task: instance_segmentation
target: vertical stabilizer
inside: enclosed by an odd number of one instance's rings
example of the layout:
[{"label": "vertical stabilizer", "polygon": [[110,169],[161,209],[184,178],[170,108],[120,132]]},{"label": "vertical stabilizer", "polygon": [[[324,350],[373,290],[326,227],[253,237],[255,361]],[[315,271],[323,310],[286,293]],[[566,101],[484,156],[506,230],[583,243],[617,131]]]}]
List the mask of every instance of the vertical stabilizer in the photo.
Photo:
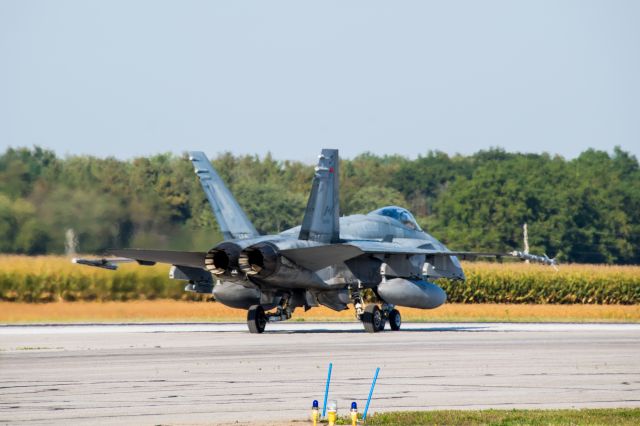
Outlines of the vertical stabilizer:
[{"label": "vertical stabilizer", "polygon": [[193,164],[203,189],[211,206],[225,240],[250,238],[259,236],[259,234],[213,167],[206,156],[203,152],[189,152],[189,158]]},{"label": "vertical stabilizer", "polygon": [[299,236],[300,240],[309,240],[327,243],[339,243],[339,160],[338,149],[323,149],[319,157],[318,164],[316,168],[311,190]]}]

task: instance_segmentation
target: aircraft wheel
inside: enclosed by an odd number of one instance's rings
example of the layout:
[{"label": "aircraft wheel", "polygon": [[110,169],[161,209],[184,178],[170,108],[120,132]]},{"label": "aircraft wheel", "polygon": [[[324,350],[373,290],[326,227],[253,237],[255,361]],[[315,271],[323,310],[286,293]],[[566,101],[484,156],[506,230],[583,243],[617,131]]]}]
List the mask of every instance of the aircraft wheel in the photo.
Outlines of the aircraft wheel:
[{"label": "aircraft wheel", "polygon": [[382,312],[378,306],[374,304],[366,306],[364,313],[362,315],[362,320],[364,327],[367,332],[374,333],[380,331],[384,329],[384,320]]},{"label": "aircraft wheel", "polygon": [[402,320],[401,319],[401,315],[399,311],[395,309],[394,309],[390,311],[389,316],[389,323],[392,330],[396,331],[400,329],[401,327]]},{"label": "aircraft wheel", "polygon": [[378,331],[384,331],[386,325],[387,319],[386,319],[383,311],[381,309],[381,316],[382,318],[379,324],[377,332]]},{"label": "aircraft wheel", "polygon": [[264,310],[262,306],[258,305],[254,305],[249,308],[247,318],[247,322],[250,333],[260,333],[264,332],[267,322],[267,318]]}]

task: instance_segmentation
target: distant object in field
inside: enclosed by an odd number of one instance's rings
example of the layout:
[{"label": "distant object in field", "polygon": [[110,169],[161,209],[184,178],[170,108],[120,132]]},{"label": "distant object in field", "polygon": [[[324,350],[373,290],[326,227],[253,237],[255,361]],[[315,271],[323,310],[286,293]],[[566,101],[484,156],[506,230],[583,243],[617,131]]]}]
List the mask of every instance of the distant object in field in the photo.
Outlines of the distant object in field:
[{"label": "distant object in field", "polygon": [[[528,232],[527,224],[525,223],[524,223],[523,228],[523,244],[524,248],[523,252],[526,254],[529,254],[528,234]],[[525,260],[525,263],[529,263],[529,259]]]},{"label": "distant object in field", "polygon": [[[396,306],[432,309],[442,305],[447,299],[446,291],[430,281],[440,278],[464,280],[465,275],[457,258],[496,257],[513,257],[554,266],[556,260],[519,251],[499,253],[452,251],[422,229],[409,211],[398,206],[385,206],[367,214],[339,217],[339,158],[337,149],[323,149],[319,156],[305,213],[301,225],[275,235],[260,235],[204,154],[192,151],[189,156],[225,239],[207,252],[194,252],[139,249],[115,249],[108,252],[121,258],[89,259],[73,259],[76,263],[114,270],[120,262],[135,261],[142,265],[151,265],[157,262],[173,265],[170,271],[170,278],[189,282],[184,290],[214,295],[216,300],[228,306],[248,310],[247,321],[251,333],[262,333],[267,323],[290,319],[296,308],[310,309],[322,305],[337,311],[348,309],[348,304],[352,304],[357,318],[368,332],[383,331],[387,322],[393,331],[401,328],[401,316]],[[365,303],[364,290],[376,296],[379,303]]]},{"label": "distant object in field", "polygon": [[67,256],[72,257],[77,254],[78,243],[78,239],[76,234],[73,228],[69,228],[65,233],[65,252]]}]

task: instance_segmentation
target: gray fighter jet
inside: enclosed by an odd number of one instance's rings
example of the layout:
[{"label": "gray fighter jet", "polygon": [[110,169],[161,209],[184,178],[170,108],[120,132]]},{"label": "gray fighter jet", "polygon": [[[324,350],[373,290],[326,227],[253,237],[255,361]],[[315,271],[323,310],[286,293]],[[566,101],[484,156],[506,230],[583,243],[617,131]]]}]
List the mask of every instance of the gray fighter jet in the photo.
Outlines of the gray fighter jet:
[{"label": "gray fighter jet", "polygon": [[[518,258],[553,265],[556,260],[517,251],[506,253],[488,253],[451,251],[436,239],[422,230],[410,212],[403,208],[394,206],[383,207],[368,214],[339,217],[339,164],[338,149],[323,149],[319,157],[302,225],[275,235],[260,235],[202,152],[190,152],[190,158],[225,239],[207,252],[190,252],[136,249],[112,249],[108,253],[120,257],[96,259],[73,259],[75,263],[116,270],[118,263],[135,261],[142,265],[152,265],[158,262],[172,265],[169,274],[171,278],[188,282],[184,290],[213,295],[218,302],[231,307],[248,310],[247,321],[250,333],[262,333],[267,323],[290,319],[296,308],[308,309],[322,305],[337,311],[348,309],[348,304],[353,304],[356,318],[361,321],[368,332],[383,331],[387,322],[393,331],[401,328],[401,315],[396,306],[430,309],[443,305],[447,297],[443,289],[430,281],[439,278],[464,280],[465,276],[458,259],[486,256]],[[364,289],[370,289],[379,303],[366,303],[363,297]]]}]

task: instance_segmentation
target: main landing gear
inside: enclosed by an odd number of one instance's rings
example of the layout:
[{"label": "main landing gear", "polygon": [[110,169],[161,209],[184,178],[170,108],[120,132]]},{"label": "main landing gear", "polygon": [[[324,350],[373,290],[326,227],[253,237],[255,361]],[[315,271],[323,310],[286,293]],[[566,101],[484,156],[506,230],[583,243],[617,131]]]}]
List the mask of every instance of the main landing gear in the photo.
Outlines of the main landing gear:
[{"label": "main landing gear", "polygon": [[389,312],[388,317],[388,319],[391,329],[395,331],[399,330],[401,326],[402,321],[401,319],[401,315],[399,311],[395,309],[393,309]]},{"label": "main landing gear", "polygon": [[363,298],[361,296],[359,289],[351,289],[351,296],[355,309],[357,318],[361,320],[366,331],[372,333],[383,331],[388,320],[391,329],[395,331],[399,330],[402,322],[400,312],[391,305],[383,303],[381,307],[375,304],[370,304],[365,306]]},{"label": "main landing gear", "polygon": [[263,333],[265,329],[267,321],[267,317],[263,307],[259,305],[252,305],[248,311],[247,322],[250,333]]},{"label": "main landing gear", "polygon": [[276,311],[267,313],[261,305],[254,305],[249,308],[247,315],[247,323],[250,333],[255,334],[263,333],[268,322],[284,321],[290,319],[293,312],[289,305],[289,301],[288,297],[283,297]]},{"label": "main landing gear", "polygon": [[385,326],[385,319],[383,314],[380,308],[377,305],[371,304],[367,305],[361,317],[365,330],[370,333],[374,333],[379,331],[383,331]]},{"label": "main landing gear", "polygon": [[391,330],[395,331],[400,330],[402,321],[400,312],[398,310],[394,309],[392,305],[382,305],[382,309],[375,304],[371,304],[366,306],[363,313],[360,317],[366,331],[372,333],[383,331],[388,320]]}]

